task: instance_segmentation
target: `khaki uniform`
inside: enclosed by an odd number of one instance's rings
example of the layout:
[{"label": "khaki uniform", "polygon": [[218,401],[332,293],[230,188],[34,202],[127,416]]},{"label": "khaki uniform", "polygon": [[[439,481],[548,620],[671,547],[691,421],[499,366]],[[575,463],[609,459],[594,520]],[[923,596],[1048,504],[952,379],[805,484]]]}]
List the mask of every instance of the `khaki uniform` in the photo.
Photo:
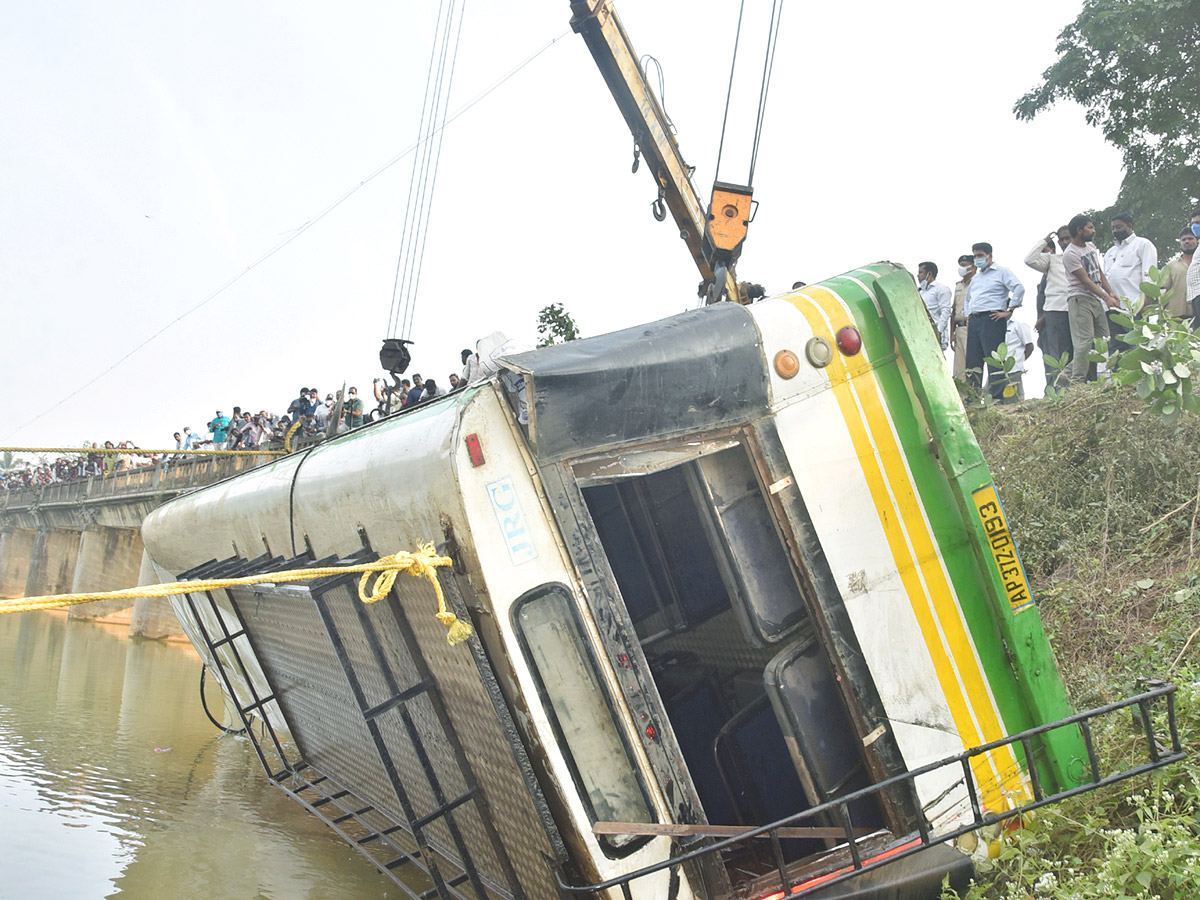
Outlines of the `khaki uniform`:
[{"label": "khaki uniform", "polygon": [[1178,318],[1186,318],[1192,315],[1191,305],[1188,301],[1186,284],[1189,265],[1180,257],[1176,257],[1167,266],[1167,276],[1164,286],[1162,301],[1169,314]]},{"label": "khaki uniform", "polygon": [[968,281],[961,280],[955,284],[951,316],[953,359],[953,377],[957,380],[964,380],[966,369],[967,322],[964,310],[964,304]]}]

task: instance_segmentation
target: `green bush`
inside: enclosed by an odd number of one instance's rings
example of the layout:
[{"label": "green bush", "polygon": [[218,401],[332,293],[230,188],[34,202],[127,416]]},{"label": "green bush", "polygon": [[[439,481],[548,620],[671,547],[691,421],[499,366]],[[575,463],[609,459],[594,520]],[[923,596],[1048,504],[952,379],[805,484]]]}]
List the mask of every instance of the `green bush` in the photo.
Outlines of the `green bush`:
[{"label": "green bush", "polygon": [[[1177,417],[1154,413],[1130,386],[1076,385],[1049,400],[971,409],[972,421],[1002,498],[1068,689],[1080,710],[1132,694],[1139,678],[1166,678],[1178,684],[1177,709],[1182,740],[1192,754],[1200,725],[1200,585],[1200,418],[1186,411]],[[1123,898],[1200,899],[1200,769],[1193,755],[1180,765],[1046,807],[1002,841],[999,857],[979,864],[978,882],[967,894],[968,900],[1110,900]],[[1123,716],[1108,716],[1097,729],[1097,741],[1131,761],[1144,755],[1144,739]]]}]

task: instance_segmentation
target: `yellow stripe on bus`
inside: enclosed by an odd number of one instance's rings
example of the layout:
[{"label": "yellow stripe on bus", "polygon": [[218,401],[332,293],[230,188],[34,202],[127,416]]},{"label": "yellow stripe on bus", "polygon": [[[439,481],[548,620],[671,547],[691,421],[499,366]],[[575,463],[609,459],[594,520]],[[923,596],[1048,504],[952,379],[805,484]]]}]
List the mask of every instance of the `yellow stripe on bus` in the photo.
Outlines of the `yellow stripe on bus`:
[{"label": "yellow stripe on bus", "polygon": [[[835,352],[834,361],[826,370],[898,570],[924,638],[951,713],[966,747],[1003,737],[1003,729],[963,621],[890,421],[887,417],[874,376],[854,378],[867,372],[865,365],[852,368],[847,359]],[[1006,809],[1005,796],[1025,797],[1027,793],[1017,761],[1009,746],[993,752],[996,774],[986,759],[979,757],[972,763],[985,805],[993,809]],[[854,325],[839,297],[825,288],[811,288],[790,298],[814,331],[837,346],[826,319],[833,323],[833,333],[843,325]]]}]

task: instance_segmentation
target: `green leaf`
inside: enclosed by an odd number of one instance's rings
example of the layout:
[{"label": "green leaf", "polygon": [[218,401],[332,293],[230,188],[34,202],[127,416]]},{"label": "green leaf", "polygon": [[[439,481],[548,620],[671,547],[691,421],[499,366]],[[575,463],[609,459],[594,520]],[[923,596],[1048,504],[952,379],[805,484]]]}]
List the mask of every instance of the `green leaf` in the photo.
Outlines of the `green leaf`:
[{"label": "green leaf", "polygon": [[1142,579],[1136,582],[1136,586],[1141,590],[1147,590],[1153,587],[1155,583],[1154,579],[1146,578],[1147,579]]},{"label": "green leaf", "polygon": [[1153,391],[1153,385],[1151,381],[1147,379],[1142,379],[1137,383],[1136,392],[1137,395],[1140,399],[1145,400],[1149,398]]},{"label": "green leaf", "polygon": [[1188,366],[1184,363],[1176,363],[1173,367],[1173,371],[1178,378],[1185,379],[1190,377],[1191,372]]}]

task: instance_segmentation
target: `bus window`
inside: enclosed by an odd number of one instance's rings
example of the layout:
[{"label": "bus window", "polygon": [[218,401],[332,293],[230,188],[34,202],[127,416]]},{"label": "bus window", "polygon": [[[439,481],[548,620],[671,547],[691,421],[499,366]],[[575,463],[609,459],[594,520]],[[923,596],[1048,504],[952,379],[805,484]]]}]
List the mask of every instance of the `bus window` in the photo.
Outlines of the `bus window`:
[{"label": "bus window", "polygon": [[[656,821],[613,717],[613,713],[574,614],[572,598],[564,587],[546,584],[526,594],[516,604],[514,616],[519,635],[549,711],[582,798],[592,821],[644,823]],[[599,839],[613,855],[624,855],[649,840],[639,836],[607,836]]]}]

